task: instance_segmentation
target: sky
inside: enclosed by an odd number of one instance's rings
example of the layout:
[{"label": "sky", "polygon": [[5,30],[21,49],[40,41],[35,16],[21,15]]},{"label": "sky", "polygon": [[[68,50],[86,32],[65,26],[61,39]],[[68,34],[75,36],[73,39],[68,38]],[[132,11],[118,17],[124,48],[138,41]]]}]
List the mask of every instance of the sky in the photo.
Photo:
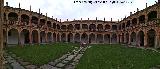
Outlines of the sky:
[{"label": "sky", "polygon": [[[76,20],[80,20],[82,18],[83,20],[87,20],[89,18],[91,20],[95,20],[97,16],[98,21],[99,20],[103,20],[105,18],[106,21],[110,21],[112,17],[113,21],[115,21],[120,20],[126,16],[129,16],[131,11],[132,13],[137,10],[138,7],[140,11],[146,7],[146,2],[148,7],[149,6],[150,6],[156,3],[154,2],[159,0],[115,0],[120,2],[126,1],[130,3],[110,3],[110,1],[113,2],[114,0],[5,0],[6,3],[7,1],[9,6],[18,8],[19,7],[19,3],[21,4],[21,8],[24,9],[29,10],[30,8],[30,4],[32,7],[32,11],[37,12],[38,12],[40,7],[41,11],[41,14],[42,12],[45,16],[46,12],[48,17],[52,17],[52,15],[54,19],[57,18],[59,20],[66,21],[68,19],[69,21]],[[93,2],[98,1],[107,1],[107,3],[91,3],[93,4],[87,3],[83,3],[75,2],[74,4],[74,1],[93,1]]]}]

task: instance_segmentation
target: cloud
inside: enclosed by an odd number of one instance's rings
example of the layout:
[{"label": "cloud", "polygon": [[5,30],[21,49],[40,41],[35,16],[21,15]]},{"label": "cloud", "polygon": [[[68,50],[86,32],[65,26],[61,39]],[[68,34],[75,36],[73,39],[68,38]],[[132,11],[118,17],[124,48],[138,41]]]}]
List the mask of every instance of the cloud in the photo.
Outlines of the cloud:
[{"label": "cloud", "polygon": [[[145,5],[148,1],[148,5],[152,5],[156,2],[153,0],[127,0],[128,2],[132,2],[130,1],[134,2],[130,4],[125,3],[123,4],[117,3],[119,4],[115,4],[107,3],[110,1],[106,0],[107,1],[109,1],[105,4],[86,4],[74,3],[73,4],[74,0],[5,0],[5,2],[9,2],[9,6],[14,7],[18,7],[18,3],[21,3],[21,8],[29,10],[29,6],[32,5],[32,9],[34,12],[38,12],[38,9],[41,8],[41,11],[43,14],[48,13],[48,16],[51,17],[53,16],[55,18],[62,19],[62,21],[65,21],[67,19],[71,20],[76,19],[81,19],[79,18],[88,19],[86,18],[95,19],[97,17],[102,20],[105,16],[106,20],[110,20],[110,18],[113,18],[113,20],[117,20],[126,17],[124,16],[129,16],[130,12],[136,11],[136,8],[139,8],[141,10],[145,8]],[[125,1],[123,0],[117,0],[120,1]],[[91,1],[95,1],[97,0],[93,0]],[[88,1],[90,0],[85,0]]]}]

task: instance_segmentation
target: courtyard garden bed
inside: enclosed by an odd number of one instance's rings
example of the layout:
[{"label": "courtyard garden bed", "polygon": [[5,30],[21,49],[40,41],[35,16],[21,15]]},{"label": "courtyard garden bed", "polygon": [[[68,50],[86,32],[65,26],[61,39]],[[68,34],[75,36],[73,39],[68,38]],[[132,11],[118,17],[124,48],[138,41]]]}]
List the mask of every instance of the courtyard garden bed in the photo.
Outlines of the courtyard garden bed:
[{"label": "courtyard garden bed", "polygon": [[88,49],[87,50],[84,54],[80,60],[79,64],[76,67],[76,69],[147,69],[157,66],[155,65],[160,65],[160,53],[150,50],[143,49],[131,48],[126,47],[121,45],[115,45],[99,44],[94,44],[96,45],[91,45],[92,47]]},{"label": "courtyard garden bed", "polygon": [[42,44],[38,46],[39,45],[27,45],[23,47],[23,48],[19,46],[7,47],[6,50],[11,56],[11,53],[16,54],[16,56],[21,58],[25,61],[30,62],[32,64],[36,65],[40,65],[48,63],[50,61],[52,61],[60,57],[68,52],[72,51],[72,50],[76,48],[74,47],[78,47],[78,44],[66,43],[56,43],[52,44]]}]

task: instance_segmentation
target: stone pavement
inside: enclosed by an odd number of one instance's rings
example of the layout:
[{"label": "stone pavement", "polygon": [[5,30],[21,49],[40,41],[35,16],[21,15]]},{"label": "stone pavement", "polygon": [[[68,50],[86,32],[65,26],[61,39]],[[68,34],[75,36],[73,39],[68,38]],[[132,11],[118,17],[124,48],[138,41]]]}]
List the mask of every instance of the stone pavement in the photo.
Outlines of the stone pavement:
[{"label": "stone pavement", "polygon": [[89,46],[87,47],[81,47],[78,49],[77,50],[75,49],[71,52],[66,54],[59,58],[53,61],[51,61],[47,64],[45,64],[41,66],[39,66],[33,65],[28,62],[24,62],[23,60],[19,58],[20,59],[15,59],[16,55],[14,54],[12,54],[12,57],[6,53],[5,54],[6,64],[10,64],[11,68],[14,69],[74,69],[75,67],[78,63],[80,59],[83,55],[87,48],[89,48]]}]

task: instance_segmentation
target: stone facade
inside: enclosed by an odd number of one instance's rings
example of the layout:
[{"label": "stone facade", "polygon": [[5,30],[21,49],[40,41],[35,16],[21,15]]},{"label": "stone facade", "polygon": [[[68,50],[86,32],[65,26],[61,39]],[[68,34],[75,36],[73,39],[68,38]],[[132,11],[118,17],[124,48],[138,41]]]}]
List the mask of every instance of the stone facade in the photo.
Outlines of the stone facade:
[{"label": "stone facade", "polygon": [[55,19],[47,17],[47,13],[46,15],[41,14],[40,9],[38,13],[37,12],[33,12],[30,6],[30,10],[21,9],[19,4],[19,8],[15,8],[7,6],[3,7],[4,13],[4,22],[3,29],[4,43],[11,44],[31,44],[35,43],[39,44],[39,43],[60,42],[80,42],[93,43],[91,44],[98,43],[105,43],[112,44],[123,43],[137,46],[152,47],[158,48],[160,43],[159,42],[160,37],[159,33],[160,31],[159,31],[160,5],[158,1],[157,3],[144,9],[140,11],[139,11],[137,7],[137,12],[134,12],[134,14],[130,13],[131,15],[127,17],[120,21],[109,21],[102,20],[97,20],[97,18],[94,20],[83,20],[84,19],[79,20],[67,21],[69,20],[62,22]]}]

